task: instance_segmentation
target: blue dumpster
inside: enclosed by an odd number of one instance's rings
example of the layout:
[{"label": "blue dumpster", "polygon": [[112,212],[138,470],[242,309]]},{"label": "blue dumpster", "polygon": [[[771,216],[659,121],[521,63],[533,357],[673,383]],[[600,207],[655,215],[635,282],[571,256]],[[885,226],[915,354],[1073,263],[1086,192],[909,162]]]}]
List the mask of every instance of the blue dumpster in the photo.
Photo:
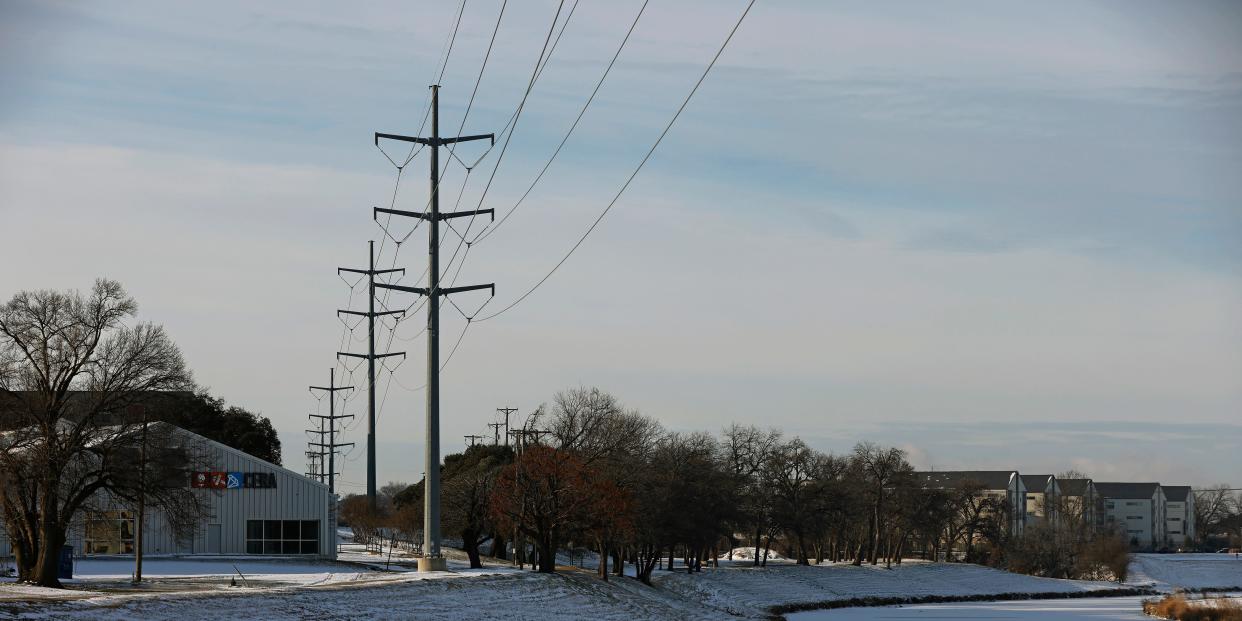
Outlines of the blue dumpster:
[{"label": "blue dumpster", "polygon": [[58,568],[58,579],[73,579],[73,547],[65,544],[61,549]]}]

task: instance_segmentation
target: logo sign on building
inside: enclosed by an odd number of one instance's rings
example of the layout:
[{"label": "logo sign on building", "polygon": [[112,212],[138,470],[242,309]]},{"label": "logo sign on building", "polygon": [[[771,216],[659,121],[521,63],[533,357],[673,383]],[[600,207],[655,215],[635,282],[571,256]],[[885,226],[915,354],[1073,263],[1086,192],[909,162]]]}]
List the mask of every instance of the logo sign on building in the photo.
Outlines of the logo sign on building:
[{"label": "logo sign on building", "polygon": [[276,488],[276,477],[274,473],[256,472],[233,472],[197,471],[191,473],[191,488],[221,489],[241,489],[245,488],[258,489],[269,489]]}]

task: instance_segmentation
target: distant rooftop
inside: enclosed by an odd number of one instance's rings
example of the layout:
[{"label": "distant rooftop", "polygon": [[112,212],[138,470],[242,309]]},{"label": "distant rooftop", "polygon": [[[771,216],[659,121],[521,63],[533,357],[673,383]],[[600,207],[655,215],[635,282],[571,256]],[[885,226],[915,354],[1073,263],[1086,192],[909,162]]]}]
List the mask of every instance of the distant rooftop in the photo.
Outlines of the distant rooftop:
[{"label": "distant rooftop", "polygon": [[1098,495],[1107,498],[1140,499],[1151,499],[1161,484],[1154,482],[1133,483],[1121,482],[1094,482]]},{"label": "distant rooftop", "polygon": [[1051,474],[1037,474],[1035,475],[1021,475],[1021,479],[1025,488],[1030,492],[1042,493],[1047,489],[1050,479],[1055,478]]},{"label": "distant rooftop", "polygon": [[1092,479],[1082,478],[1075,479],[1058,479],[1058,486],[1062,495],[1069,496],[1076,496],[1078,497],[1086,495],[1088,487],[1092,483]]},{"label": "distant rooftop", "polygon": [[1014,471],[932,471],[928,472],[915,472],[915,479],[929,488],[952,488],[961,487],[970,483],[982,485],[984,489],[1007,489],[1012,476],[1017,473]]},{"label": "distant rooftop", "polygon": [[1190,486],[1162,486],[1164,492],[1166,497],[1166,500],[1174,502],[1185,502],[1192,491]]}]

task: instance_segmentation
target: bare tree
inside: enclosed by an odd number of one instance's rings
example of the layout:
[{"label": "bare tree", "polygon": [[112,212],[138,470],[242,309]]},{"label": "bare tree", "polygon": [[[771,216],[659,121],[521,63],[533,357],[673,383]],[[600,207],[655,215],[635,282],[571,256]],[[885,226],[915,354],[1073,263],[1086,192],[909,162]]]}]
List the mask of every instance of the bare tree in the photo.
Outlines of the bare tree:
[{"label": "bare tree", "polygon": [[878,553],[881,540],[885,538],[889,515],[886,509],[889,503],[890,491],[900,479],[912,476],[913,469],[905,459],[905,452],[896,448],[885,449],[874,444],[866,442],[855,445],[854,456],[866,480],[867,486],[867,494],[871,507],[871,512],[869,516],[868,537],[870,544],[869,560],[872,565],[878,564]]},{"label": "bare tree", "polygon": [[1202,540],[1216,532],[1226,530],[1225,526],[1242,511],[1242,503],[1233,493],[1228,484],[1219,484],[1194,492],[1194,516],[1196,536]]},{"label": "bare tree", "polygon": [[[153,391],[187,390],[193,385],[179,350],[161,327],[148,323],[125,324],[135,314],[137,307],[118,282],[99,278],[89,294],[45,290],[20,292],[0,308],[0,398],[5,399],[0,414],[0,500],[20,579],[56,588],[58,557],[73,517],[88,503],[106,494],[128,497],[139,483],[131,481],[139,446],[141,423],[124,412]],[[175,512],[179,502],[194,497],[183,478],[168,494]],[[160,437],[148,437],[149,460],[158,460]],[[159,504],[160,496],[147,493],[148,504]]]},{"label": "bare tree", "polygon": [[762,565],[761,551],[764,532],[770,530],[774,499],[771,486],[765,484],[764,478],[765,468],[781,445],[781,433],[774,429],[765,431],[753,426],[742,426],[735,423],[724,431],[721,447],[723,458],[733,477],[737,487],[736,494],[740,501],[739,512],[753,534],[754,553],[753,565]]}]

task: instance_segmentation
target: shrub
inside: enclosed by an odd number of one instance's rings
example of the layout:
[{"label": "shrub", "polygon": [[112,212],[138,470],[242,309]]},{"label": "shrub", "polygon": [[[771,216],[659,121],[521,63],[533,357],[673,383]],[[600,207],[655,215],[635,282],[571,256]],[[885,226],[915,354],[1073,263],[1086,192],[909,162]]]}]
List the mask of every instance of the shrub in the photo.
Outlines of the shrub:
[{"label": "shrub", "polygon": [[1177,621],[1242,621],[1242,605],[1236,599],[1226,598],[1217,598],[1189,601],[1181,594],[1174,594],[1159,600],[1150,600],[1143,603],[1144,613],[1155,617]]},{"label": "shrub", "polygon": [[1124,582],[1128,574],[1128,567],[1131,561],[1129,547],[1123,538],[1116,536],[1101,536],[1092,540],[1085,545],[1079,557],[1075,571],[1075,577],[1093,579],[1110,579],[1120,582]]}]

